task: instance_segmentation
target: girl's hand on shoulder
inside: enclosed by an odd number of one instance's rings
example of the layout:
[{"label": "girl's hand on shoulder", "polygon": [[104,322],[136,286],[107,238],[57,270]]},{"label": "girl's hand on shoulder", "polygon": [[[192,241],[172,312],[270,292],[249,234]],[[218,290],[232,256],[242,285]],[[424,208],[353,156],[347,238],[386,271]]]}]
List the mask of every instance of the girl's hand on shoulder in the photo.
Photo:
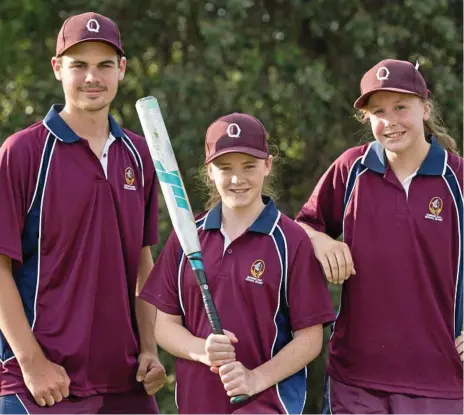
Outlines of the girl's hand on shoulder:
[{"label": "girl's hand on shoulder", "polygon": [[205,355],[201,362],[211,367],[217,367],[236,361],[235,349],[233,344],[238,342],[238,340],[232,332],[224,330],[225,335],[210,334],[206,340],[205,345]]},{"label": "girl's hand on shoulder", "polygon": [[463,360],[464,362],[464,353],[463,355],[464,347],[464,339],[463,332],[461,332],[461,335],[456,338],[455,343],[457,351],[459,354],[462,362]]},{"label": "girl's hand on shoulder", "polygon": [[321,232],[317,232],[318,234],[312,235],[311,240],[314,250],[315,255],[322,267],[325,275],[328,281],[335,284],[341,284],[351,276],[356,274],[350,250],[347,244],[333,239],[329,236]]}]

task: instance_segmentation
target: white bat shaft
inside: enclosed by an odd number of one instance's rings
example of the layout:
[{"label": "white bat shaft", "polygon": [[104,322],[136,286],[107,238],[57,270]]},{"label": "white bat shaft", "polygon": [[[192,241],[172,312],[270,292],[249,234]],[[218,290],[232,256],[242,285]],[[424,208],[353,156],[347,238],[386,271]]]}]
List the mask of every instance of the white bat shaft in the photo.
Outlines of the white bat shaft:
[{"label": "white bat shaft", "polygon": [[146,97],[137,101],[136,108],[157,174],[158,180],[160,184],[173,226],[176,232],[183,250],[186,255],[200,251],[200,246],[195,221],[188,198],[163,118],[156,98],[152,97]]}]

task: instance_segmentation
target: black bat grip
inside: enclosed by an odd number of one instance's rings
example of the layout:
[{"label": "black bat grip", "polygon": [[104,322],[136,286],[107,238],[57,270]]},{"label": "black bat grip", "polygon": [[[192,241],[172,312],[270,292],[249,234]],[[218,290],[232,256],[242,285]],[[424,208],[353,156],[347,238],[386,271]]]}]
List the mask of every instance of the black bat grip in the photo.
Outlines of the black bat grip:
[{"label": "black bat grip", "polygon": [[[209,321],[212,328],[214,334],[224,334],[220,321],[218,313],[208,285],[206,275],[203,269],[195,268],[193,270],[195,274],[196,279],[201,291],[203,301],[207,315]],[[246,400],[250,397],[245,394],[241,395],[238,395],[230,398],[230,402],[233,404],[237,404]]]},{"label": "black bat grip", "polygon": [[219,318],[217,310],[208,285],[205,273],[203,269],[194,269],[195,276],[196,278],[202,294],[202,297],[207,316],[211,326],[214,334],[224,334]]}]

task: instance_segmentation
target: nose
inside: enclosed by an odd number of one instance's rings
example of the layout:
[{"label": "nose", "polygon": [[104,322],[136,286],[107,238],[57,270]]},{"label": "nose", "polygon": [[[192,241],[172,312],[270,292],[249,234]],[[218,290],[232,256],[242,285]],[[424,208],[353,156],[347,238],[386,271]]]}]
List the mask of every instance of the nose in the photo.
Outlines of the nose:
[{"label": "nose", "polygon": [[86,84],[87,83],[94,83],[99,80],[98,72],[98,68],[91,66],[90,66],[87,71],[85,79]]},{"label": "nose", "polygon": [[383,118],[383,122],[385,127],[393,127],[397,125],[397,121],[395,116],[391,114],[388,115],[387,115]]},{"label": "nose", "polygon": [[234,184],[238,184],[242,181],[239,175],[237,174],[233,174],[235,175],[232,175],[231,179],[231,183]]}]

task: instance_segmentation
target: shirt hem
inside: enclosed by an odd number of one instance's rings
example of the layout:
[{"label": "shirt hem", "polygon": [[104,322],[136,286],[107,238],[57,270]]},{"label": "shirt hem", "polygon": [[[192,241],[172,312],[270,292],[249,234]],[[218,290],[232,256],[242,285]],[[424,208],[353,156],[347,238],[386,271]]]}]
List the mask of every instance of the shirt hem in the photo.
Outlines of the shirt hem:
[{"label": "shirt hem", "polygon": [[178,307],[173,307],[165,304],[161,302],[154,296],[143,291],[137,297],[141,299],[148,302],[153,305],[158,309],[165,313],[173,315],[182,315],[179,311]]},{"label": "shirt hem", "polygon": [[14,260],[18,261],[22,263],[23,262],[22,255],[22,254],[0,246],[0,254],[8,257]]},{"label": "shirt hem", "polygon": [[333,368],[328,366],[327,369],[327,373],[337,381],[346,384],[357,387],[376,390],[391,393],[397,393],[407,395],[411,395],[429,398],[450,399],[463,399],[463,391],[450,392],[449,390],[434,390],[425,388],[408,386],[403,384],[399,386],[392,384],[388,384],[370,380],[361,380],[349,377],[350,378],[339,376]]}]

